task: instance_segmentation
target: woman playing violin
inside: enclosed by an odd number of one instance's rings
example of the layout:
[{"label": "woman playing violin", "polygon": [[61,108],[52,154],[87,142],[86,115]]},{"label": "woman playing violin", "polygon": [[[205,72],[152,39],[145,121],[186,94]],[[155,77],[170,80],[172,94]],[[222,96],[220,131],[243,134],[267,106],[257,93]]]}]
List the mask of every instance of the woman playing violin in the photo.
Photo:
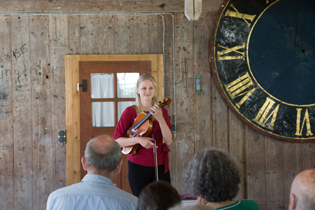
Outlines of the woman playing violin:
[{"label": "woman playing violin", "polygon": [[[137,84],[137,88],[136,105],[127,107],[123,113],[118,123],[113,137],[120,145],[122,147],[138,144],[140,145],[137,150],[137,154],[132,155],[128,155],[128,179],[132,191],[135,196],[139,196],[141,190],[150,183],[155,181],[155,168],[153,150],[154,142],[153,144],[152,134],[156,142],[157,148],[158,172],[159,180],[165,181],[170,183],[170,179],[168,155],[169,150],[167,146],[171,145],[173,136],[171,130],[171,125],[167,110],[158,106],[157,104],[158,100],[155,94],[156,90],[156,84],[154,78],[150,75],[144,74],[139,77]],[[137,115],[142,112],[153,114],[153,127],[151,133],[145,137],[138,137],[128,138],[124,137],[127,130],[132,126]]]}]

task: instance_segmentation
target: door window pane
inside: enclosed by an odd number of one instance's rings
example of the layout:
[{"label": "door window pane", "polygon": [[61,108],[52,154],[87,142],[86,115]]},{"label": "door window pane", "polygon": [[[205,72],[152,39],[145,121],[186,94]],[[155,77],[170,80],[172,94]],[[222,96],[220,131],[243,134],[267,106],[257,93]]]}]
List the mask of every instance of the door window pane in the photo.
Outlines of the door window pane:
[{"label": "door window pane", "polygon": [[107,98],[113,98],[114,96],[114,74],[91,74],[91,97],[92,99]]},{"label": "door window pane", "polygon": [[118,122],[120,118],[125,109],[129,106],[131,106],[135,104],[135,101],[128,101],[124,102],[118,102]]},{"label": "door window pane", "polygon": [[111,127],[115,126],[114,111],[114,102],[92,102],[92,127]]},{"label": "door window pane", "polygon": [[118,98],[135,98],[136,96],[136,84],[139,77],[139,73],[117,73],[117,90]]}]

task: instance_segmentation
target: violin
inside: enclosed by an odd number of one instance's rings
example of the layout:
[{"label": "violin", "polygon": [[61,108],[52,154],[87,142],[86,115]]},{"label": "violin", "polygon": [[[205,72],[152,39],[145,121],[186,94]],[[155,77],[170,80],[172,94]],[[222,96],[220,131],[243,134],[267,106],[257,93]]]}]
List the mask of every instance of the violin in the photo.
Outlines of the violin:
[{"label": "violin", "polygon": [[[133,124],[127,131],[124,137],[130,138],[137,137],[145,137],[151,133],[153,125],[152,120],[152,115],[150,111],[148,114],[142,112],[140,113],[139,113],[135,120]],[[122,153],[128,155],[126,154],[134,155],[132,154],[137,154],[137,150],[139,146],[139,143],[135,145],[127,146],[122,148]],[[169,98],[167,98],[162,101],[164,102],[159,102],[159,107],[163,107],[170,104],[173,101]]]}]

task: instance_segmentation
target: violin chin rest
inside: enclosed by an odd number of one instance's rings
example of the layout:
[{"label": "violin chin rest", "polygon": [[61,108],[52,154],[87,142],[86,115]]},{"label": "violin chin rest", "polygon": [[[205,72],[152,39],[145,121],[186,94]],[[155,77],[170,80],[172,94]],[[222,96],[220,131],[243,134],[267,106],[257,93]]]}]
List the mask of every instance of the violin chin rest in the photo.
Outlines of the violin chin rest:
[{"label": "violin chin rest", "polygon": [[131,152],[132,148],[133,147],[125,147],[121,148],[122,153],[126,155],[127,155]]}]

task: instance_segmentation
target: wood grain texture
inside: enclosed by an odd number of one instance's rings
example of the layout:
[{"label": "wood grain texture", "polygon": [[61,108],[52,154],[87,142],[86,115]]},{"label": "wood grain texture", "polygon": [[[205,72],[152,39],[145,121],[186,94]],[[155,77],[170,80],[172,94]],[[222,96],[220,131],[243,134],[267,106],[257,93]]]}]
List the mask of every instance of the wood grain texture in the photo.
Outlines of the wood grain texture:
[{"label": "wood grain texture", "polygon": [[66,129],[65,108],[65,74],[64,70],[65,68],[64,55],[68,53],[69,46],[68,45],[68,18],[63,16],[50,16],[49,20],[50,54],[50,66],[51,70],[52,90],[51,94],[52,96],[52,133],[53,159],[55,160],[54,183],[54,189],[58,189],[66,185],[66,162],[64,161],[66,158],[66,146],[58,143],[58,130]]},{"label": "wood grain texture", "polygon": [[10,45],[11,35],[11,18],[8,16],[0,16],[0,25],[1,29],[0,34],[1,39],[0,44],[1,42],[0,54],[1,58],[0,69],[1,72],[0,77],[0,92],[1,96],[0,103],[0,201],[2,208],[7,209],[14,209],[16,205],[15,196],[15,188],[13,187],[18,180],[15,180],[14,168],[17,166],[14,160],[14,123],[13,119],[14,101],[14,89],[13,91],[14,83],[14,71],[12,71],[11,60],[11,49]]},{"label": "wood grain texture", "polygon": [[46,206],[46,202],[49,195],[53,189],[54,165],[52,142],[52,100],[51,89],[52,91],[51,82],[51,69],[49,65],[50,61],[49,54],[49,40],[48,36],[49,32],[49,18],[46,16],[30,17],[30,42],[31,66],[37,71],[37,75],[32,75],[31,82],[32,80],[32,91],[31,95],[33,107],[32,113],[33,129],[33,174],[34,180],[32,184],[34,193],[33,200],[33,209],[44,209]]},{"label": "wood grain texture", "polygon": [[176,169],[172,169],[176,176],[175,185],[178,191],[181,193],[185,192],[184,185],[182,179],[182,175],[188,163],[196,151],[194,147],[195,141],[195,114],[194,109],[190,109],[195,99],[193,86],[194,88],[193,58],[193,47],[191,43],[193,42],[193,23],[188,21],[183,14],[175,14],[175,57],[176,63],[175,72],[177,76],[175,84],[176,93],[176,97],[177,121],[178,119],[177,128],[177,135],[175,143],[176,143]]},{"label": "wood grain texture", "polygon": [[211,33],[213,26],[211,20],[211,16],[205,13],[200,17],[200,21],[193,22],[193,26],[194,30],[193,35],[193,54],[194,58],[193,62],[194,76],[199,73],[201,76],[201,88],[202,92],[199,94],[195,94],[195,80],[192,88],[194,92],[196,108],[195,111],[195,151],[199,151],[205,148],[210,146],[212,141],[213,141],[211,133],[213,133],[212,126],[211,115],[212,106],[211,101],[211,82],[212,78],[209,69],[210,69],[208,60],[209,50],[208,52],[209,40],[207,35]]},{"label": "wood grain texture", "polygon": [[131,54],[133,53],[134,39],[134,27],[133,25],[134,21],[134,16],[115,16],[115,46],[114,50],[115,54]]},{"label": "wood grain texture", "polygon": [[[151,1],[145,0],[140,0],[134,1],[130,0],[126,1],[126,0],[113,1],[105,0],[106,1],[100,0],[76,1],[72,0],[65,1],[63,0],[55,0],[51,1],[43,0],[35,1],[37,0],[30,0],[26,2],[21,0],[13,0],[8,2],[2,1],[0,3],[1,12],[44,12],[117,12],[121,13],[132,12],[175,12],[184,12],[184,1],[180,0],[172,0],[167,2],[160,0]],[[216,11],[218,10],[222,3],[222,0],[208,0],[202,2],[202,8],[203,12]]]},{"label": "wood grain texture", "polygon": [[[174,90],[175,92],[174,83],[173,58],[174,54],[173,49],[173,34],[172,15],[166,15],[165,17],[164,15],[165,25],[165,37],[167,37],[165,40],[165,54],[164,52],[165,60],[164,66],[165,74],[165,97],[167,98],[171,98],[173,103],[166,107],[164,107],[168,110],[168,114],[172,116],[172,120],[171,124],[174,125],[175,123],[175,107],[177,103],[177,102],[174,96]],[[173,143],[169,146],[170,152],[169,152],[170,174],[171,178],[171,182],[175,187],[176,178],[176,174],[174,169],[176,169],[176,141],[173,140]],[[176,137],[176,131],[172,134]]]},{"label": "wood grain texture", "polygon": [[267,199],[267,203],[268,209],[284,209],[284,185],[283,178],[284,180],[283,167],[283,142],[277,141],[268,137],[265,137],[266,159],[266,181]]},{"label": "wood grain texture", "polygon": [[[64,17],[66,16],[0,16],[1,32],[0,67],[0,203],[7,209],[44,209],[48,195],[54,190],[68,184],[80,181],[80,154],[79,139],[80,124],[78,120],[78,93],[75,86],[79,82],[78,71],[78,61],[117,60],[122,58],[113,54],[130,54],[127,60],[142,60],[139,54],[147,53],[145,59],[151,60],[150,54],[163,53],[163,28],[162,19],[160,15],[138,16],[109,15],[105,16],[81,15]],[[175,14],[175,52],[173,52],[173,37],[172,14],[164,15],[165,25],[165,63],[161,56],[153,61],[160,66],[164,62],[165,72],[155,70],[155,74],[160,75],[158,82],[164,82],[161,76],[165,73],[165,90],[158,90],[174,100],[168,109],[174,118],[176,111],[176,137],[171,145],[170,164],[172,184],[182,193],[186,192],[182,179],[183,173],[191,157],[196,153],[206,147],[218,147],[228,150],[240,163],[243,175],[238,198],[247,198],[256,200],[261,209],[287,209],[290,185],[295,175],[302,170],[315,167],[315,143],[300,144],[279,142],[263,136],[244,125],[231,111],[221,97],[209,69],[208,57],[209,53],[208,47],[217,16],[216,12],[203,13],[197,22],[189,22],[183,12]],[[57,143],[57,130],[66,127],[67,131],[68,143],[62,147]],[[202,94],[196,94],[194,89],[195,73],[200,74],[202,79]],[[13,50],[17,54],[25,42],[24,52],[18,59],[12,58]],[[4,9],[19,1],[9,1]],[[124,1],[121,7],[128,5],[132,7],[130,2]],[[40,4],[35,2],[33,10]],[[71,58],[65,54],[77,55]],[[141,8],[145,8],[148,0]],[[84,5],[92,5],[91,1]],[[69,67],[72,71],[64,71]],[[173,71],[173,61],[176,67]],[[165,10],[169,6],[166,2]],[[78,1],[79,6],[84,4]],[[102,56],[97,54],[107,54]]]},{"label": "wood grain texture", "polygon": [[14,172],[14,179],[16,180],[14,188],[15,206],[16,209],[32,209],[32,202],[30,202],[34,193],[32,191],[32,169],[32,161],[33,159],[32,154],[33,144],[32,137],[33,139],[32,129],[33,131],[32,122],[32,102],[30,98],[32,87],[31,79],[34,72],[32,72],[30,63],[29,42],[29,17],[11,16],[12,24],[12,48],[14,49],[14,53],[12,61],[12,69],[16,72],[13,77],[14,83],[13,87],[14,95],[14,109],[13,113],[14,125]]},{"label": "wood grain texture", "polygon": [[257,133],[251,129],[247,126],[245,126],[246,157],[246,161],[247,171],[246,169],[247,183],[246,187],[247,194],[246,198],[255,200],[258,204],[261,209],[268,210],[267,205],[266,172],[266,154],[265,139],[263,135]]}]

